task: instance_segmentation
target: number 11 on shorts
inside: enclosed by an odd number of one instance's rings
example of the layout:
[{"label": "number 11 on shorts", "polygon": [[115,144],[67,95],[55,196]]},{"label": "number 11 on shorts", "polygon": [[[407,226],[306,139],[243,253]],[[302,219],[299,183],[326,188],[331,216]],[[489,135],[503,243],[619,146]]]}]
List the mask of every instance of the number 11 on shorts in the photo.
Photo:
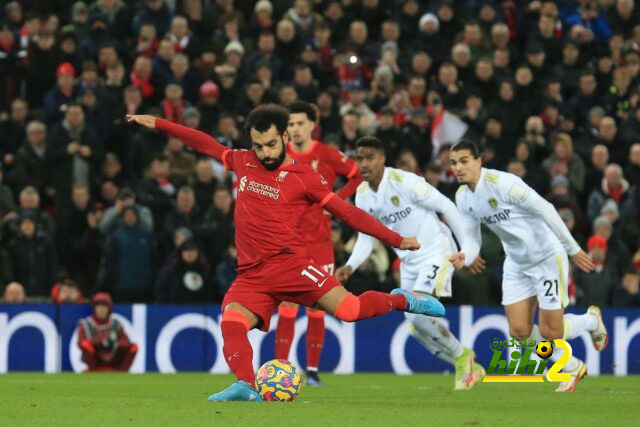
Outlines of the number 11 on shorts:
[{"label": "number 11 on shorts", "polygon": [[327,279],[325,273],[311,265],[301,271],[301,275],[306,277],[310,279],[320,287],[323,286]]}]

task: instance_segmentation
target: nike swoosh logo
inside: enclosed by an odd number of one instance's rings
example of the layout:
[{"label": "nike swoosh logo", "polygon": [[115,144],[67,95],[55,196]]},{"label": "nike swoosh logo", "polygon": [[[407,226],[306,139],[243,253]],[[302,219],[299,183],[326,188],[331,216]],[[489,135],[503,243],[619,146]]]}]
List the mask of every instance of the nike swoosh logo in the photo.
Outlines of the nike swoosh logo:
[{"label": "nike swoosh logo", "polygon": [[323,281],[318,284],[318,286],[319,288],[323,286],[324,284],[328,279],[329,278],[325,278]]},{"label": "nike swoosh logo", "polygon": [[257,166],[253,164],[249,163],[247,163],[244,165],[248,167],[252,167],[256,168]]}]

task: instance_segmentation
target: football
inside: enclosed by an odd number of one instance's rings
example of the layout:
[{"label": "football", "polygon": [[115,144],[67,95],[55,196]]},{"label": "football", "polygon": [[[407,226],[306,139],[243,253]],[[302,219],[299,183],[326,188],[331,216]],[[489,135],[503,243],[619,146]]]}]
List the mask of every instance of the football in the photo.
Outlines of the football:
[{"label": "football", "polygon": [[263,364],[259,369],[256,379],[256,384],[259,394],[267,401],[277,401],[288,402],[292,401],[296,398],[300,391],[302,383],[302,376],[300,371],[293,364],[286,360],[280,359],[274,359]]},{"label": "football", "polygon": [[536,349],[536,353],[540,358],[545,359],[549,358],[551,356],[553,352],[553,348],[551,343],[547,341],[542,341],[537,344]]}]

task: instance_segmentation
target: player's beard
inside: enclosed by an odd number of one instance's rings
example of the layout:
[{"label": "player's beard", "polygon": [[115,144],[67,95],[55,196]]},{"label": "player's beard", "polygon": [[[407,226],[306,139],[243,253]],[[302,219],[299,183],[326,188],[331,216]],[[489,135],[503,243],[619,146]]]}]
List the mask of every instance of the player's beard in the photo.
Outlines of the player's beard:
[{"label": "player's beard", "polygon": [[[278,169],[283,162],[284,162],[286,155],[286,148],[283,146],[281,153],[277,158],[268,158],[262,159],[260,160],[263,165],[267,170],[272,171]],[[273,160],[273,162],[267,163],[265,163],[265,160]]]}]

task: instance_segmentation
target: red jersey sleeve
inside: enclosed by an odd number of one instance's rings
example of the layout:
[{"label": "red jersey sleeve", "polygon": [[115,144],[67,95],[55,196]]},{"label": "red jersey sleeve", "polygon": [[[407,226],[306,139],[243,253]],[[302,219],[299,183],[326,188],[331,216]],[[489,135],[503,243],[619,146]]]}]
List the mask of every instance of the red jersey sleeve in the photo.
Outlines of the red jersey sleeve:
[{"label": "red jersey sleeve", "polygon": [[231,149],[221,144],[213,137],[203,132],[195,130],[185,126],[177,124],[161,118],[156,118],[155,127],[179,139],[184,143],[197,151],[214,158],[223,163],[227,169],[233,170],[233,158]]},{"label": "red jersey sleeve", "polygon": [[362,181],[356,162],[341,152],[333,148],[327,147],[326,156],[325,155],[326,160],[337,175],[343,176],[348,179],[347,183],[338,191],[337,195],[343,199],[345,199],[353,195]]},{"label": "red jersey sleeve", "polygon": [[393,247],[399,248],[404,237],[386,227],[376,219],[366,212],[343,200],[327,188],[327,184],[320,174],[306,174],[305,184],[309,198],[323,207],[343,222],[358,231],[372,236]]}]

